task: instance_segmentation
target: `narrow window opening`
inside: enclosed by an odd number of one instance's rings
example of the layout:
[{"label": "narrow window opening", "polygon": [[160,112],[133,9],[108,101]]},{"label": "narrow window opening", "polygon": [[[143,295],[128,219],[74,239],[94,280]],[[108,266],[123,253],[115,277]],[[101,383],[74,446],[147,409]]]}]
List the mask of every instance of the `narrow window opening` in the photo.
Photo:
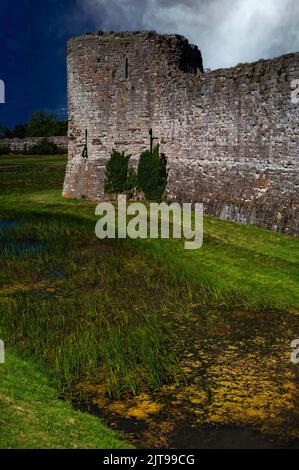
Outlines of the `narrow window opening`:
[{"label": "narrow window opening", "polygon": [[128,58],[126,58],[125,67],[125,78],[128,79]]},{"label": "narrow window opening", "polygon": [[82,157],[86,159],[88,158],[88,150],[87,146],[88,140],[88,132],[86,128],[85,133],[85,145],[82,153]]}]

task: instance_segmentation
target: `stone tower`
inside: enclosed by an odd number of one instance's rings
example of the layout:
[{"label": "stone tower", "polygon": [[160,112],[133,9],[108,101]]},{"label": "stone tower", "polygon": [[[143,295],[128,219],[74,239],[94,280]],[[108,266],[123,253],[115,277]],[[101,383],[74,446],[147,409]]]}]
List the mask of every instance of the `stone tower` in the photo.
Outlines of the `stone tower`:
[{"label": "stone tower", "polygon": [[98,199],[104,198],[105,165],[113,147],[131,154],[135,162],[143,150],[149,147],[149,130],[152,129],[168,161],[169,175],[167,199],[187,202],[203,202],[206,213],[245,223],[252,223],[269,229],[285,231],[299,235],[299,121],[298,116],[299,106],[291,101],[291,82],[299,77],[299,53],[286,55],[272,60],[240,65],[234,68],[204,73],[201,54],[197,47],[189,44],[184,37],[176,35],[159,35],[153,32],[131,33],[101,33],[87,35],[70,40],[68,47],[69,145],[69,157],[63,194],[68,197]]}]

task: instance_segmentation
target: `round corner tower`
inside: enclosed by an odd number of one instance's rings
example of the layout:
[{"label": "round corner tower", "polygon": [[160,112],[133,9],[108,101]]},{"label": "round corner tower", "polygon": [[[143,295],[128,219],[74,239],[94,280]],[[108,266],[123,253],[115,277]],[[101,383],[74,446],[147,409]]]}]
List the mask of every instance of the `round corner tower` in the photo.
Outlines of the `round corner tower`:
[{"label": "round corner tower", "polygon": [[69,153],[69,158],[63,193],[67,197],[99,199],[104,196],[105,165],[113,148],[132,154],[132,158],[138,158],[141,152],[149,146],[149,130],[153,129],[155,135],[159,140],[163,137],[160,132],[160,115],[165,107],[171,106],[171,90],[174,77],[178,72],[184,75],[193,76],[203,71],[201,54],[197,47],[189,44],[186,39],[178,35],[159,35],[154,32],[103,33],[91,34],[71,39],[68,44],[67,68],[68,72]]},{"label": "round corner tower", "polygon": [[159,35],[154,32],[102,33],[87,35],[70,40],[68,47],[69,147],[69,157],[63,193],[67,197],[98,199],[104,198],[105,165],[113,148],[131,154],[135,162],[145,148],[149,148],[149,133],[151,129],[167,159],[168,171],[167,199],[182,202],[204,202],[205,213],[224,218],[299,235],[299,193],[298,189],[299,167],[299,121],[298,104],[293,102],[291,84],[299,79],[299,52],[276,58],[203,73],[201,52],[183,37],[176,35]]}]

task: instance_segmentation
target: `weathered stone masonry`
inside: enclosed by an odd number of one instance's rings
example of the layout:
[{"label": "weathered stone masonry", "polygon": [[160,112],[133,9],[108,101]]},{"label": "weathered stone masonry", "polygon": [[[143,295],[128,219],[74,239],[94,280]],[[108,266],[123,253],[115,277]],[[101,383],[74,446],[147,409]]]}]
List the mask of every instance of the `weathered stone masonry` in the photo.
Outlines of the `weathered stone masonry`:
[{"label": "weathered stone masonry", "polygon": [[[44,138],[40,137],[33,137],[27,138],[22,139],[18,138],[12,138],[0,139],[0,146],[5,147],[5,146],[9,147],[13,151],[20,151],[27,150],[31,147],[40,143],[41,143]],[[48,141],[55,144],[61,149],[67,152],[68,148],[68,138],[65,136],[52,136],[47,138]]]},{"label": "weathered stone masonry", "polygon": [[[286,55],[275,59],[240,65],[234,68],[203,73],[201,53],[196,46],[191,46],[181,35],[162,36],[152,32],[112,33],[86,35],[70,41],[68,47],[69,140],[69,158],[64,187],[64,196],[101,199],[103,195],[105,165],[113,147],[131,153],[136,160],[143,149],[149,146],[148,134],[150,128],[161,143],[161,151],[168,157],[169,181],[166,199],[188,202],[203,202],[206,213],[241,222],[299,235],[299,106],[291,102],[291,81],[299,78],[299,53]],[[88,159],[81,157],[86,144]]]}]

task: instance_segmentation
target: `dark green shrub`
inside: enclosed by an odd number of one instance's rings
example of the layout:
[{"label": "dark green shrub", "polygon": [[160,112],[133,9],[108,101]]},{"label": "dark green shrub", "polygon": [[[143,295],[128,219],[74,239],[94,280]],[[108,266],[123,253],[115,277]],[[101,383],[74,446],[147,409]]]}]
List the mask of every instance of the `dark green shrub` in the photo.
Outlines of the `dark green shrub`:
[{"label": "dark green shrub", "polygon": [[13,130],[9,131],[9,135],[6,137],[13,138],[17,138],[22,139],[26,138],[27,132],[27,124],[19,123],[21,124],[17,124]]},{"label": "dark green shrub", "polygon": [[134,168],[133,167],[129,167],[127,175],[126,186],[125,185],[125,190],[131,197],[134,193],[134,191],[137,187],[137,174]]},{"label": "dark green shrub", "polygon": [[43,139],[37,144],[29,147],[20,152],[21,153],[25,155],[53,155],[64,154],[67,152],[66,151],[57,146],[55,143],[51,142],[47,139]]},{"label": "dark green shrub", "polygon": [[[121,193],[125,192],[128,188],[129,162],[131,155],[127,155],[123,152],[118,152],[117,150],[113,149],[109,160],[106,165],[106,169],[105,176],[106,174],[105,186],[105,193],[110,194],[117,193]],[[132,177],[132,173],[130,177]]]},{"label": "dark green shrub", "polygon": [[137,179],[139,188],[143,191],[145,195],[148,200],[153,200],[159,202],[161,201],[166,188],[167,182],[167,178],[166,159],[164,155],[160,156],[159,145],[157,145],[154,149],[152,154],[148,149],[141,154],[138,166]]},{"label": "dark green shrub", "polygon": [[52,136],[66,136],[68,128],[68,122],[65,120],[61,120],[56,116],[52,114],[47,113],[44,111],[36,111],[31,117],[28,124],[26,123],[20,123],[16,125],[12,130],[0,124],[0,139],[5,138],[19,138],[23,139],[27,137],[44,137],[46,138]]},{"label": "dark green shrub", "polygon": [[10,138],[11,137],[11,133],[10,129],[6,127],[1,124],[0,125],[0,139]]},{"label": "dark green shrub", "polygon": [[67,131],[68,125],[67,121],[59,120],[55,115],[49,114],[41,110],[42,111],[37,111],[32,115],[26,128],[26,137],[42,137],[59,136],[63,136],[67,135]]}]

